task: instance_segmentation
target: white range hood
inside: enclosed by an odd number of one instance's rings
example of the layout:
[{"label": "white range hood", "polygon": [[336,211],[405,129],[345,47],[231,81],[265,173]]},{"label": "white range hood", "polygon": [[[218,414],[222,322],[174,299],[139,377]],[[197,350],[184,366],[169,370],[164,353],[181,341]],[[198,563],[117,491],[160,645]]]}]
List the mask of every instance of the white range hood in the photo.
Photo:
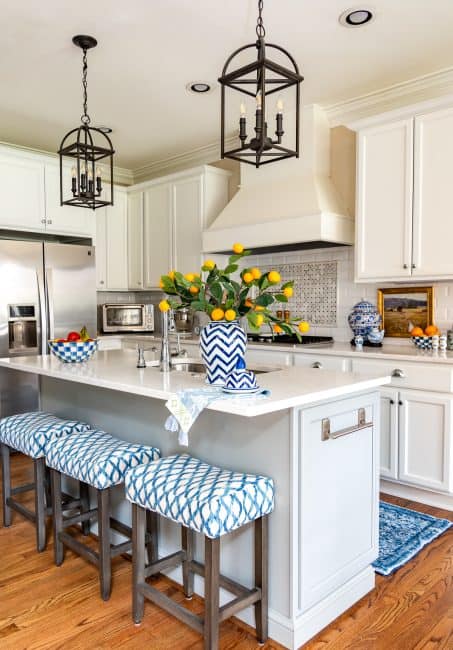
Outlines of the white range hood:
[{"label": "white range hood", "polygon": [[302,115],[301,157],[267,165],[258,169],[246,164],[241,164],[241,186],[237,193],[203,234],[203,252],[224,252],[231,248],[233,242],[239,241],[247,248],[264,251],[271,250],[278,251],[354,244],[354,218],[348,214],[343,202],[330,177],[330,129],[326,116],[320,107],[313,105],[303,108]]}]

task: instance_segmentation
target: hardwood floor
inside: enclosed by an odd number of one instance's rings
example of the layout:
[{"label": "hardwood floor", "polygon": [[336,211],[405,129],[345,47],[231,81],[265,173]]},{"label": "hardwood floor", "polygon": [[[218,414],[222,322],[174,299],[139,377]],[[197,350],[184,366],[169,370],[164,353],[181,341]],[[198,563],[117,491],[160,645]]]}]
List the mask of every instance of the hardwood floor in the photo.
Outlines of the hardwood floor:
[{"label": "hardwood floor", "polygon": [[[145,607],[145,619],[140,627],[132,625],[130,611],[130,585],[131,563],[119,557],[114,562],[114,579],[112,598],[106,604],[99,598],[97,570],[67,550],[65,563],[59,569],[53,565],[52,542],[43,554],[36,553],[33,526],[15,514],[12,528],[0,530],[0,649],[5,650],[80,650],[117,649],[194,650],[202,648],[199,635],[149,603]],[[450,530],[429,545],[413,560],[389,578],[378,577],[376,589],[304,646],[304,650],[453,650],[453,530]],[[253,632],[239,621],[231,620],[221,625],[221,648],[225,650],[257,648]],[[13,482],[31,478],[31,463],[21,456],[13,456]],[[453,520],[453,513],[386,496],[387,501]],[[184,598],[178,586],[162,576],[154,584],[161,590],[183,602]],[[196,597],[186,605],[195,612],[202,611],[202,600]],[[282,648],[277,643],[270,642],[264,646],[267,650]]]}]

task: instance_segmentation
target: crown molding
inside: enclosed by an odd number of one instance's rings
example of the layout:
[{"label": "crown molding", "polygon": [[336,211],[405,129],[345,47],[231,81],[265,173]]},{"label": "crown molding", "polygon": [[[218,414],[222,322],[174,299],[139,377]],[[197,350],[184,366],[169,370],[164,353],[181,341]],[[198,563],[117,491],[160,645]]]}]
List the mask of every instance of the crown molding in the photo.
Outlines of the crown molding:
[{"label": "crown molding", "polygon": [[371,116],[393,110],[409,104],[415,104],[445,95],[453,94],[453,68],[447,68],[410,80],[389,86],[380,90],[337,103],[322,105],[332,127],[354,123]]},{"label": "crown molding", "polygon": [[[133,171],[134,184],[154,179],[160,176],[171,174],[185,169],[215,162],[220,159],[220,141],[209,144],[187,152],[158,160],[135,169]],[[231,137],[226,142],[227,149],[238,141],[236,137]]]}]

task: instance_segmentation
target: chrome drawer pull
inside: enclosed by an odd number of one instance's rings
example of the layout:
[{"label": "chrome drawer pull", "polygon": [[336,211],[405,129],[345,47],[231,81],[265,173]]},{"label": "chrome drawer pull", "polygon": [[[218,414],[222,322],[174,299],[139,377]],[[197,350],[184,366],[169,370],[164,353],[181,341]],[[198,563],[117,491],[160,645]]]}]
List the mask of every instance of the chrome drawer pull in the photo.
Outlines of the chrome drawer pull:
[{"label": "chrome drawer pull", "polygon": [[399,369],[394,369],[391,376],[395,378],[406,378],[406,376],[403,370]]},{"label": "chrome drawer pull", "polygon": [[333,440],[362,430],[371,427],[374,423],[371,421],[366,423],[366,412],[364,408],[360,408],[358,411],[358,421],[357,425],[338,430],[337,432],[332,432],[330,428],[330,419],[326,418],[322,420],[322,428],[321,439],[322,441]]},{"label": "chrome drawer pull", "polygon": [[311,368],[318,369],[322,369],[323,367],[322,363],[319,361],[315,361],[311,366]]}]

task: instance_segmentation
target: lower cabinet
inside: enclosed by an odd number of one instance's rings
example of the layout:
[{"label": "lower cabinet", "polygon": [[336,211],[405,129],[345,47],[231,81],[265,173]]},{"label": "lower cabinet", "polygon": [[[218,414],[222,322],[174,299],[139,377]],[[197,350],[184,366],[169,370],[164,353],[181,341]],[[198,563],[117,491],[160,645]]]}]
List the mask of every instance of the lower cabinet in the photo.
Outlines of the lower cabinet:
[{"label": "lower cabinet", "polygon": [[453,485],[452,425],[451,418],[453,395],[413,390],[400,391],[386,388],[381,390],[381,430],[380,455],[381,477],[427,489],[445,492],[453,492]]}]

